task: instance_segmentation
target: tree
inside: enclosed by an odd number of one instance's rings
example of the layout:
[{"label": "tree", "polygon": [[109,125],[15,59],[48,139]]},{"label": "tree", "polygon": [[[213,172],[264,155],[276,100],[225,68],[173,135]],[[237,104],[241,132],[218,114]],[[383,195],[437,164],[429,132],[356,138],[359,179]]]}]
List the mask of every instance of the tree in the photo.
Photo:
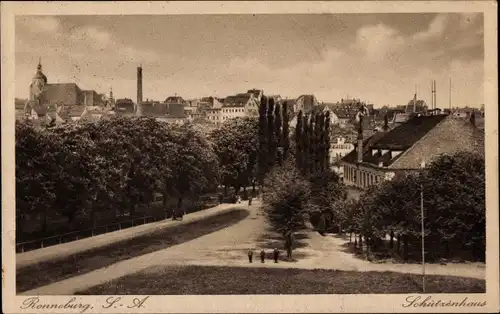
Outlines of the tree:
[{"label": "tree", "polygon": [[467,250],[477,259],[484,260],[485,246],[485,212],[486,208],[485,181],[485,162],[482,153],[459,152],[452,155],[443,155],[429,165],[423,176],[426,214],[427,227],[432,237],[440,240],[440,247],[445,249],[442,253],[446,256],[452,256],[455,252]]},{"label": "tree", "polygon": [[210,138],[214,145],[214,149],[219,161],[219,166],[222,182],[226,185],[234,187],[237,191],[242,187],[246,188],[250,184],[254,184],[256,173],[257,156],[259,152],[259,125],[257,120],[253,118],[238,118],[226,121],[221,128],[216,129],[210,134]]},{"label": "tree", "polygon": [[420,258],[421,225],[420,192],[423,187],[424,194],[425,226],[426,245],[428,253],[427,258],[431,260],[441,257],[455,256],[465,250],[475,259],[484,260],[485,210],[485,195],[484,158],[478,154],[460,152],[453,155],[443,155],[438,158],[422,173],[409,173],[399,176],[377,187],[372,187],[360,200],[357,205],[358,212],[351,227],[370,240],[370,246],[375,244],[387,234],[398,237],[398,251],[400,240],[403,244],[403,256],[406,260],[410,255]]},{"label": "tree", "polygon": [[296,151],[295,154],[296,165],[297,169],[298,169],[302,171],[304,166],[303,155],[303,123],[304,119],[303,118],[302,111],[299,111],[298,115],[297,116],[297,123],[295,129],[295,137],[294,139]]},{"label": "tree", "polygon": [[49,213],[54,210],[54,204],[56,196],[56,191],[52,171],[59,173],[59,166],[56,162],[61,148],[61,143],[41,132],[36,130],[30,122],[22,122],[16,121],[16,145],[15,149],[16,159],[16,229],[19,234],[23,232],[23,222],[25,218],[39,216],[42,220],[42,230],[46,232],[47,226],[47,217]]},{"label": "tree", "polygon": [[305,175],[308,175],[310,172],[311,166],[310,168],[312,158],[311,153],[311,129],[310,118],[308,114],[303,116],[303,127],[301,149],[302,147],[302,154],[301,159],[303,162],[302,170]]},{"label": "tree", "polygon": [[281,111],[281,107],[279,103],[277,103],[275,107],[274,116],[275,128],[274,126],[275,132],[275,141],[277,150],[276,155],[277,160],[276,161],[278,165],[282,164],[283,157],[283,153],[282,146],[283,148],[282,129],[282,122]]},{"label": "tree", "polygon": [[193,196],[198,195],[208,187],[216,187],[218,182],[219,173],[218,172],[218,159],[210,143],[200,132],[196,130],[189,124],[179,126],[175,125],[170,125],[171,129],[169,133],[170,141],[178,145],[178,150],[172,161],[172,175],[168,186],[171,186],[171,193],[177,197],[177,211],[181,210],[183,204],[183,200],[188,196]]},{"label": "tree", "polygon": [[258,169],[258,180],[261,187],[262,187],[264,183],[264,179],[267,172],[268,166],[268,125],[267,120],[268,104],[268,100],[266,96],[262,96],[261,101],[259,108],[259,146]]},{"label": "tree", "polygon": [[[328,170],[318,171],[312,174],[309,178],[311,185],[310,211],[311,223],[318,228],[320,232],[323,232],[335,225],[340,226],[343,220],[341,206],[347,197],[347,193],[337,174],[332,171],[327,169]],[[323,223],[325,227],[319,228],[318,226],[319,223]]]},{"label": "tree", "polygon": [[286,100],[283,104],[283,125],[282,130],[283,130],[282,134],[283,142],[283,158],[285,161],[288,160],[290,147],[290,143],[289,124],[289,117],[288,104]]},{"label": "tree", "polygon": [[304,228],[304,224],[307,217],[308,210],[307,206],[310,195],[310,184],[304,179],[293,165],[287,165],[273,169],[266,178],[266,189],[263,195],[263,200],[266,205],[264,208],[266,216],[274,230],[284,235],[288,232],[293,232]]},{"label": "tree", "polygon": [[275,132],[274,115],[274,98],[270,97],[269,100],[267,115],[268,129],[267,127],[268,135],[267,141],[268,145],[268,165],[267,170],[269,171],[273,168],[276,163],[277,155],[277,140]]},{"label": "tree", "polygon": [[331,124],[330,117],[330,113],[328,110],[324,118],[324,148],[323,165],[324,169],[328,169],[330,164],[330,154],[329,156],[331,144],[330,143],[330,122]]}]

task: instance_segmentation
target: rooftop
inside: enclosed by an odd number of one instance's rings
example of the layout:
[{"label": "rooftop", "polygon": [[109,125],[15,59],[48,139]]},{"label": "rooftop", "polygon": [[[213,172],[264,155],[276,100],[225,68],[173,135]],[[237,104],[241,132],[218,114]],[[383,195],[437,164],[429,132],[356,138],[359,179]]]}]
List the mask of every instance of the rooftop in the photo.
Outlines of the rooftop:
[{"label": "rooftop", "polygon": [[[477,151],[482,144],[482,136],[479,130],[468,121],[441,114],[442,115],[419,116],[415,116],[403,124],[393,129],[386,132],[377,132],[363,141],[363,162],[377,166],[381,163],[384,166],[392,168],[416,168],[423,158],[431,159],[441,153],[446,152],[456,151],[461,149]],[[357,163],[357,151],[354,150],[343,158],[343,161],[350,163]]]}]

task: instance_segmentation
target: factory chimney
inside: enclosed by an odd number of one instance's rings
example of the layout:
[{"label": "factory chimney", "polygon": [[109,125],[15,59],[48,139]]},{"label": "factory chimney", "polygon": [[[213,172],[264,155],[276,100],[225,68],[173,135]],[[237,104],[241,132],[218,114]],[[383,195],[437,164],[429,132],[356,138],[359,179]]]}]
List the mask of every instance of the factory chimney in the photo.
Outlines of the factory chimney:
[{"label": "factory chimney", "polygon": [[137,68],[137,102],[136,107],[137,105],[136,111],[136,115],[138,116],[142,116],[142,65],[138,67]]}]

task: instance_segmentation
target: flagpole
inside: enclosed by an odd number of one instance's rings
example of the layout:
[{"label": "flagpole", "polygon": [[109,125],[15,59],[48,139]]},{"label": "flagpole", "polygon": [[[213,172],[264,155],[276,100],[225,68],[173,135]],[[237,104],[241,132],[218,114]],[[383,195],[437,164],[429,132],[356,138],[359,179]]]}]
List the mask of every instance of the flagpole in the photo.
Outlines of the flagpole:
[{"label": "flagpole", "polygon": [[[424,192],[422,178],[421,180],[421,185],[420,183],[421,191],[420,195],[421,219],[421,234],[422,254],[422,289],[425,294],[425,241],[424,220]],[[425,163],[426,162],[422,161],[421,165],[422,171],[425,167]]]}]

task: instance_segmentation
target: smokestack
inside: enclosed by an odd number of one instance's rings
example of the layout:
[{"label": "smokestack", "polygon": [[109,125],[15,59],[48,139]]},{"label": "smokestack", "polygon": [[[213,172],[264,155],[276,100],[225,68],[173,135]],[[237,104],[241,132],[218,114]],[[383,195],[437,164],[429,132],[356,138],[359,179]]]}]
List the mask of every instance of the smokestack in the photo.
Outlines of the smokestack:
[{"label": "smokestack", "polygon": [[436,92],[437,94],[436,86],[436,82],[434,79],[434,105],[436,109],[437,107],[437,97]]},{"label": "smokestack", "polygon": [[434,110],[435,109],[434,100],[434,81],[431,81],[431,110]]},{"label": "smokestack", "polygon": [[452,87],[451,78],[450,76],[449,83],[449,104],[450,114],[451,112],[452,107],[451,96],[451,89]]},{"label": "smokestack", "polygon": [[142,116],[142,66],[138,66],[140,67],[137,67],[137,104],[136,115],[138,116]]},{"label": "smokestack", "polygon": [[361,163],[363,160],[363,118],[364,118],[361,114],[359,117],[359,124],[357,140],[358,143],[357,148],[357,159],[358,163]]}]

